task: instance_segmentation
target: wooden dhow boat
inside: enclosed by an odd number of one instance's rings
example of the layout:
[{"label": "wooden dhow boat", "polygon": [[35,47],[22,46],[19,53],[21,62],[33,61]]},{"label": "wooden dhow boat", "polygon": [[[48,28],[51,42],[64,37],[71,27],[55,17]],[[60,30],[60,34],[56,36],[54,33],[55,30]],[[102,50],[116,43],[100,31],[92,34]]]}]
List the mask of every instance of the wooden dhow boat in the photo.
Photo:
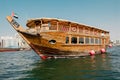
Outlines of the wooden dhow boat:
[{"label": "wooden dhow boat", "polygon": [[12,16],[8,16],[6,17],[8,21],[19,34],[30,46],[42,59],[51,58],[70,57],[74,57],[90,55],[89,53],[94,54],[102,53],[100,52],[102,51],[104,52],[107,48],[109,44],[110,39],[109,32],[104,30],[100,29],[90,26],[82,24],[78,24],[80,23],[65,20],[53,18],[48,18],[32,19],[28,20],[26,25],[27,27],[27,29],[25,29],[17,22],[16,21]]}]

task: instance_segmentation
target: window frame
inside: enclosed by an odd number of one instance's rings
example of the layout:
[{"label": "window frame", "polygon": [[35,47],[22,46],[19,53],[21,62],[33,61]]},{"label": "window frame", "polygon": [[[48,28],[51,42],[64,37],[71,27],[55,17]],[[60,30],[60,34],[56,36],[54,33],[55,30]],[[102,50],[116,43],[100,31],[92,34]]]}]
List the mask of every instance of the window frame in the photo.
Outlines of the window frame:
[{"label": "window frame", "polygon": [[79,44],[84,44],[85,42],[84,41],[84,37],[79,37]]},{"label": "window frame", "polygon": [[71,37],[71,44],[77,44],[77,37]]},{"label": "window frame", "polygon": [[85,44],[90,44],[90,38],[89,37],[85,37]]}]

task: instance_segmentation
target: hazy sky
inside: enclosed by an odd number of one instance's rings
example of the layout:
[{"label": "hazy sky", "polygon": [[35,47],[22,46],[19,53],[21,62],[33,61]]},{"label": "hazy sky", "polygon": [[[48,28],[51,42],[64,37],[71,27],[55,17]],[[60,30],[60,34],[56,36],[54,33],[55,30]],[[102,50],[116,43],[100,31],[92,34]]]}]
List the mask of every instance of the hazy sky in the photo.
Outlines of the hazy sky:
[{"label": "hazy sky", "polygon": [[31,18],[39,18],[43,17],[56,18],[64,19],[73,21],[88,25],[94,26],[99,28],[104,29],[108,31],[110,31],[111,39],[114,40],[119,39],[120,41],[120,0],[0,0],[0,36],[3,36],[10,35],[10,36],[15,34],[16,32],[10,25],[7,21],[6,18],[7,15],[11,15],[11,14],[13,11],[18,14],[19,18],[18,21],[22,26],[26,27],[26,21]]}]

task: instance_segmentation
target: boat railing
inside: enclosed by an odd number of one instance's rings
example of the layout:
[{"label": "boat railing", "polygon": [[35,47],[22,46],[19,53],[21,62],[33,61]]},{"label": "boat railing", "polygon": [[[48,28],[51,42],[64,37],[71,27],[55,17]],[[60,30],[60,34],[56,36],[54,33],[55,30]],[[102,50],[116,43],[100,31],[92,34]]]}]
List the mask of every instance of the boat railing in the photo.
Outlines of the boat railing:
[{"label": "boat railing", "polygon": [[72,27],[68,26],[66,26],[60,25],[50,24],[46,23],[47,24],[42,24],[40,28],[40,26],[36,26],[36,27],[37,28],[31,29],[28,31],[33,33],[36,32],[38,33],[43,32],[57,32],[55,31],[63,32],[67,32],[69,34],[73,34],[87,36],[101,37],[103,38],[108,37],[109,37],[109,33],[105,33],[104,31],[104,33],[101,31],[95,31],[95,29],[91,30],[82,28],[84,29],[81,29],[80,27],[80,29],[77,27],[70,26]]},{"label": "boat railing", "polygon": [[31,33],[36,33],[36,29],[32,28],[28,28],[30,29],[26,29],[26,32]]}]

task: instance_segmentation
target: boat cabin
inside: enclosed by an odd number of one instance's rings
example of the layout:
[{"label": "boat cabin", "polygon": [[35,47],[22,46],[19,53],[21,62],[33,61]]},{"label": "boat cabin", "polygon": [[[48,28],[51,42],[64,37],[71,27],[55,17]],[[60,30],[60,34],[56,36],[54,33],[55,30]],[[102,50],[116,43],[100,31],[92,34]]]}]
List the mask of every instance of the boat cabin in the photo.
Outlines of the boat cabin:
[{"label": "boat cabin", "polygon": [[32,19],[27,21],[27,24],[26,24],[29,29],[28,30],[32,32],[38,32],[36,33],[45,32],[65,32],[66,34],[66,38],[65,43],[66,45],[70,44],[77,45],[101,45],[105,44],[103,45],[107,44],[105,45],[109,44],[109,32],[104,30],[93,27],[86,25],[81,24],[74,22],[69,21],[60,19],[48,18],[42,18],[40,19]]}]

